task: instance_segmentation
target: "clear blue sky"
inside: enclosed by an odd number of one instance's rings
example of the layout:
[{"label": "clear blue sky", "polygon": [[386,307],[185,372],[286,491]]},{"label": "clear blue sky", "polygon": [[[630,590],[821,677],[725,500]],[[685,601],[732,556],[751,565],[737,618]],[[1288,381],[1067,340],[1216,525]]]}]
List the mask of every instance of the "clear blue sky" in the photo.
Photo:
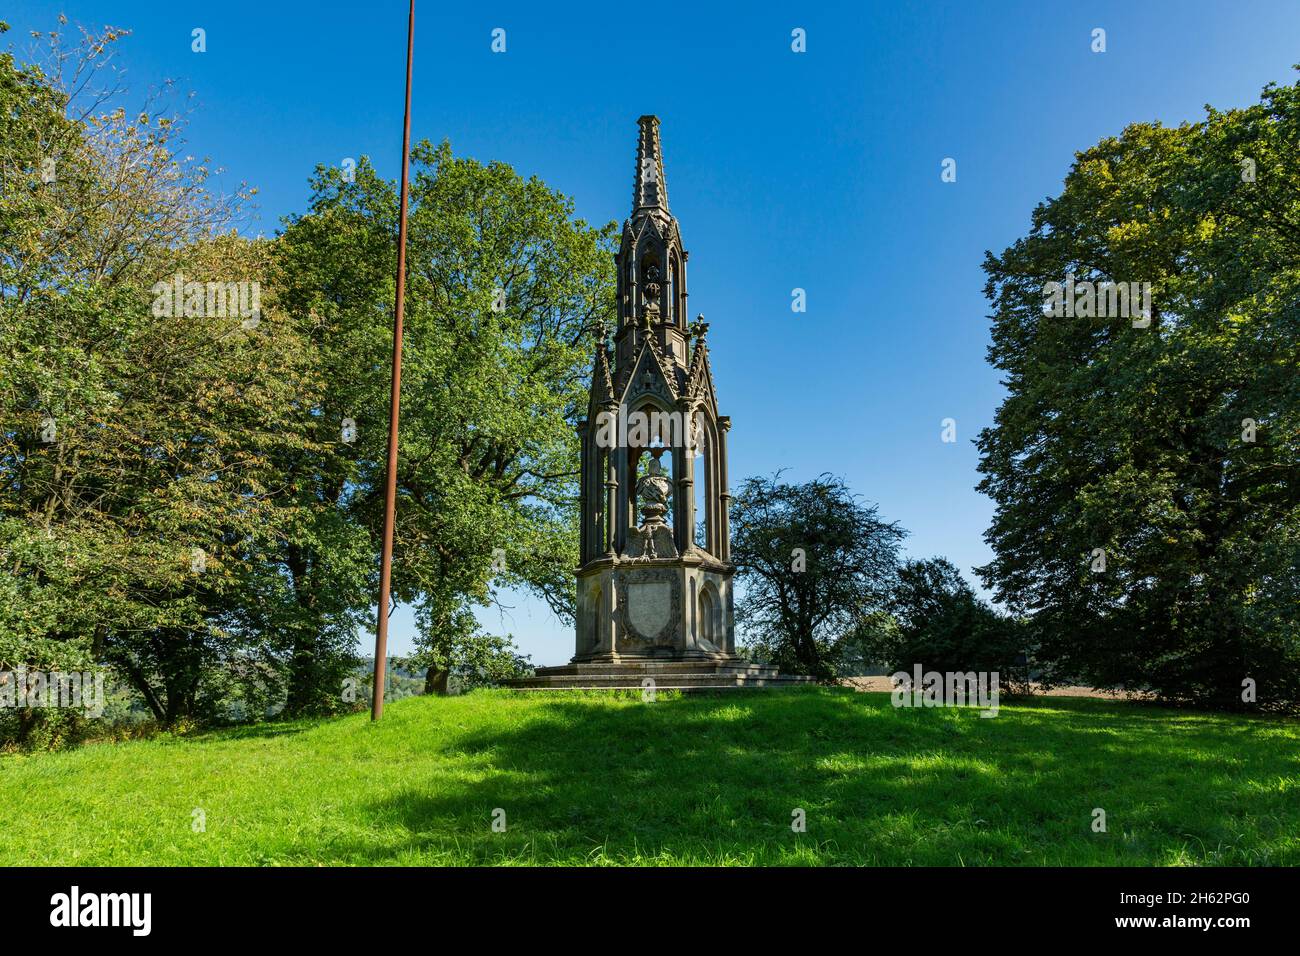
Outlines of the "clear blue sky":
[{"label": "clear blue sky", "polygon": [[[630,202],[637,116],[660,115],[670,200],[690,252],[691,311],[706,314],[722,411],[735,419],[730,441],[732,480],[783,467],[795,481],[831,471],[911,532],[905,547],[912,556],[946,555],[967,572],[990,557],[982,538],[993,506],[975,491],[977,454],[970,441],[991,420],[1002,390],[984,358],[989,332],[980,261],[1026,232],[1033,204],[1057,191],[1075,152],[1135,121],[1195,121],[1207,102],[1223,108],[1254,102],[1266,81],[1291,82],[1300,53],[1300,3],[1286,2],[875,4],[705,3],[453,4],[418,0],[413,125],[414,138],[449,139],[457,153],[504,161],[568,194],[588,221],[623,220]],[[134,93],[171,76],[198,94],[191,149],[260,188],[261,229],[271,234],[284,214],[304,209],[311,167],[368,154],[386,176],[398,174],[406,23],[405,0],[187,3],[24,0],[21,11],[4,14],[20,49],[30,29],[52,29],[59,11],[88,26],[109,23],[135,31],[120,47]],[[521,600],[510,613],[482,616],[495,631],[512,633],[537,663],[562,663],[572,654],[572,635],[539,606]],[[393,651],[409,649],[411,618],[398,612]],[[941,419],[957,420],[958,443],[941,443]],[[807,30],[807,53],[791,52],[791,29]],[[808,291],[806,314],[789,309],[794,287]],[[194,27],[206,29],[207,53],[190,52]],[[491,53],[491,31],[505,28],[507,52]],[[957,182],[941,182],[941,162],[957,160]],[[1096,27],[1106,30],[1106,53],[1090,51]]]}]

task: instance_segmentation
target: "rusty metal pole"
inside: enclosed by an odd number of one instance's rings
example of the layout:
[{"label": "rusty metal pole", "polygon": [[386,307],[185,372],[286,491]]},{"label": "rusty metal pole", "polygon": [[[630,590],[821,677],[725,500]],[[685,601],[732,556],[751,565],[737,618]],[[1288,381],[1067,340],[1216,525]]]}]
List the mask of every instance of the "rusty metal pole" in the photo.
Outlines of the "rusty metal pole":
[{"label": "rusty metal pole", "polygon": [[384,698],[391,573],[395,519],[398,436],[406,267],[407,216],[409,181],[410,118],[415,0],[410,0],[408,23],[408,36],[400,205],[389,429],[385,497],[385,509],[372,702],[372,722],[382,717]]}]

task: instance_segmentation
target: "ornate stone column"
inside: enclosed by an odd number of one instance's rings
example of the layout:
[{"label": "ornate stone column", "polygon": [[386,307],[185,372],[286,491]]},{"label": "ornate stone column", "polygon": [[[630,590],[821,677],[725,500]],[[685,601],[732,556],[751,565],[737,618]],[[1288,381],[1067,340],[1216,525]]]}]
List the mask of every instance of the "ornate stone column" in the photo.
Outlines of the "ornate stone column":
[{"label": "ornate stone column", "polygon": [[[616,519],[619,482],[616,456],[617,452],[617,438],[615,438],[615,448],[603,449],[604,475],[605,504],[604,513],[604,535],[603,548],[605,556],[614,556],[618,550],[618,527]],[[605,406],[604,411],[608,414],[616,414],[617,406],[611,403]]]},{"label": "ornate stone column", "polygon": [[677,499],[674,509],[675,539],[679,554],[685,554],[694,544],[695,531],[694,450],[690,445],[693,414],[689,402],[679,402],[678,410],[683,422],[682,445],[673,449],[673,468],[677,486],[675,494]]},{"label": "ornate stone column", "polygon": [[581,452],[579,512],[581,516],[580,527],[580,563],[585,563],[593,553],[592,528],[592,449],[589,444],[589,428],[587,419],[583,419],[578,422],[576,430]]},{"label": "ornate stone column", "polygon": [[729,490],[727,471],[727,443],[726,438],[731,426],[730,416],[719,416],[718,420],[719,428],[718,432],[719,444],[716,457],[718,470],[719,493],[719,559],[725,562],[730,562],[729,508],[731,497]]}]

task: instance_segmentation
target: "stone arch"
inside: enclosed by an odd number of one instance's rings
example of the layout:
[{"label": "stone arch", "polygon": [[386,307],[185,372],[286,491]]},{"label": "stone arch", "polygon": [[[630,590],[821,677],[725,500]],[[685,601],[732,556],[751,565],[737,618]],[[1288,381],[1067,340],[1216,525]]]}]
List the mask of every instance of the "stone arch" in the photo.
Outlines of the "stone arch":
[{"label": "stone arch", "polygon": [[582,640],[580,644],[580,652],[592,653],[596,651],[600,644],[601,628],[604,623],[603,596],[601,584],[597,580],[589,583],[582,591],[578,618],[582,625]]},{"label": "stone arch", "polygon": [[705,580],[698,591],[696,614],[698,623],[697,636],[698,647],[704,651],[723,652],[725,643],[722,615],[722,602],[713,581]]},{"label": "stone arch", "polygon": [[719,448],[717,423],[710,409],[705,405],[700,405],[695,414],[700,423],[700,443],[702,447],[698,449],[693,474],[696,492],[695,522],[697,527],[693,530],[698,546],[714,556],[720,556],[720,530],[721,526]]},{"label": "stone arch", "polygon": [[670,251],[669,258],[669,264],[666,277],[667,289],[667,306],[666,321],[675,325],[682,325],[681,316],[683,311],[680,307],[681,285],[681,270],[679,257],[675,249]]}]

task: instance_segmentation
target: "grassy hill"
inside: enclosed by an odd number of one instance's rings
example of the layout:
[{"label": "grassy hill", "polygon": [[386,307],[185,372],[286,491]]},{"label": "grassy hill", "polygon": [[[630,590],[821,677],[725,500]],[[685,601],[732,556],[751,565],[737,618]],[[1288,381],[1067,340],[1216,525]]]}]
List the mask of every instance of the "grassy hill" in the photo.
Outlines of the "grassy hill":
[{"label": "grassy hill", "polygon": [[[670,697],[648,704],[635,697],[479,692],[457,698],[413,698],[392,703],[376,727],[363,714],[330,721],[274,724],[191,737],[87,746],[72,752],[0,759],[0,864],[706,864],[1300,864],[1300,722],[1171,711],[1137,704],[1055,698],[1005,705],[995,719],[972,710],[892,708],[888,695],[809,688],[713,697]],[[1108,833],[1090,827],[1094,807],[1106,810]],[[794,809],[806,811],[807,833],[791,832]],[[491,829],[495,808],[505,810],[506,832]]]}]

